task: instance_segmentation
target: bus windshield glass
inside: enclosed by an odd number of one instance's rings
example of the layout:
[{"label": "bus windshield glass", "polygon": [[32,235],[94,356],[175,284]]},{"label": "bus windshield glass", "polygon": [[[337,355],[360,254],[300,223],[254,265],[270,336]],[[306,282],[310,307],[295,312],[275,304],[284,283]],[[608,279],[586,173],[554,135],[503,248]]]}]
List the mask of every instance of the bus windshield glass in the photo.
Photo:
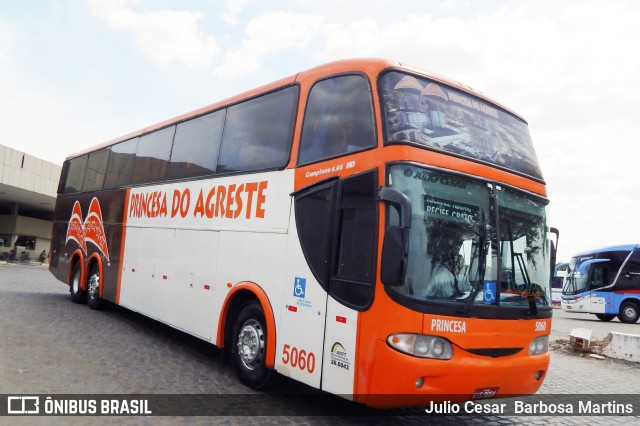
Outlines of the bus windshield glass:
[{"label": "bus windshield glass", "polygon": [[546,200],[526,193],[465,176],[398,163],[390,167],[390,186],[408,196],[412,211],[412,224],[409,230],[409,249],[406,278],[403,286],[394,289],[402,294],[420,301],[469,305],[532,306],[550,306],[551,296],[549,285],[549,262],[546,226]]},{"label": "bus windshield glass", "polygon": [[614,283],[618,271],[633,249],[633,245],[627,250],[618,249],[597,251],[590,253],[586,253],[573,257],[570,261],[568,269],[564,279],[562,294],[575,294],[590,290],[591,288],[607,286]]},{"label": "bus windshield glass", "polygon": [[527,125],[524,121],[484,101],[444,85],[422,78],[398,72],[387,72],[381,79],[381,90],[386,129],[387,144],[408,143],[465,157],[484,162],[542,180],[542,176]]}]

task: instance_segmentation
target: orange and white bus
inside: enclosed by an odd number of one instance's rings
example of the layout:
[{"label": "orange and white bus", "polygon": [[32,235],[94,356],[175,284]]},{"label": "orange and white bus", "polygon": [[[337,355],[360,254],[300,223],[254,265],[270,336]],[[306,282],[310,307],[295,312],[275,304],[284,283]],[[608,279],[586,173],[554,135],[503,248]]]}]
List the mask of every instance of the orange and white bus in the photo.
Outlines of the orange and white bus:
[{"label": "orange and white bus", "polygon": [[548,339],[551,327],[550,252],[546,189],[525,120],[467,86],[393,61],[356,59],[329,63],[130,134],[68,157],[64,163],[55,214],[50,271],[70,287],[71,299],[95,309],[110,301],[210,342],[229,353],[232,366],[243,383],[256,389],[268,385],[274,372],[370,406],[385,407],[420,404],[440,400],[457,401],[535,393],[543,382],[549,364]]}]

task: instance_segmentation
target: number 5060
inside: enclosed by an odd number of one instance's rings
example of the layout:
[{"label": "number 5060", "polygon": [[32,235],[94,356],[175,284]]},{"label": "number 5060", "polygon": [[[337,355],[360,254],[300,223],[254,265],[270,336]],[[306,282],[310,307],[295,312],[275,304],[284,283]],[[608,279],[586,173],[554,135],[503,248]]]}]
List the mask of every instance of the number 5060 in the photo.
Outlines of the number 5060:
[{"label": "number 5060", "polygon": [[285,365],[288,364],[295,368],[298,368],[303,371],[305,370],[310,373],[314,373],[316,360],[313,352],[308,353],[304,350],[296,347],[292,347],[288,344],[284,344],[282,361]]}]

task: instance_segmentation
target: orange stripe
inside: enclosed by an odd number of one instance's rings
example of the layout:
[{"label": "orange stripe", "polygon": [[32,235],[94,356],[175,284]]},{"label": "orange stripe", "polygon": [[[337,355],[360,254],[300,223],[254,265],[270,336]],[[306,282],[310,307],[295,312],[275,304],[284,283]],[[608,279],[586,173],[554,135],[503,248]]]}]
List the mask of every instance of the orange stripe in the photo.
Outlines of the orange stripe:
[{"label": "orange stripe", "polygon": [[220,317],[218,325],[217,335],[215,344],[220,348],[224,348],[224,343],[225,337],[224,333],[229,307],[235,293],[242,290],[248,290],[256,296],[261,304],[265,317],[267,332],[267,346],[265,363],[267,368],[273,368],[275,364],[275,352],[276,334],[275,319],[271,304],[268,297],[262,288],[258,284],[250,282],[243,282],[234,286],[227,295],[223,304],[223,308],[220,313]]},{"label": "orange stripe", "polygon": [[126,192],[124,206],[123,210],[122,225],[122,231],[120,251],[119,264],[115,302],[117,304],[119,304],[119,301],[121,285],[123,267],[124,253],[126,234],[126,229],[128,209],[128,204],[130,192],[130,189],[127,189]]}]

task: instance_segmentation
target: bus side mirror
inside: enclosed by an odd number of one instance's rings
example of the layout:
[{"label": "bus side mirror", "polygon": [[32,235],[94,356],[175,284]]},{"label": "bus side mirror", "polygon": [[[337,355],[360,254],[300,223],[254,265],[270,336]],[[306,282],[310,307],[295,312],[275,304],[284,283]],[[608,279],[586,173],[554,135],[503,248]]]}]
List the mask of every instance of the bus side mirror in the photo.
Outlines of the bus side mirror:
[{"label": "bus side mirror", "polygon": [[550,227],[549,232],[555,235],[555,242],[552,240],[550,240],[550,280],[552,283],[555,276],[555,270],[557,258],[557,254],[559,238],[559,230],[554,227]]},{"label": "bus side mirror", "polygon": [[408,232],[411,225],[411,205],[407,196],[400,192],[390,188],[384,187],[379,190],[378,200],[389,204],[397,210],[399,214],[399,225],[388,225],[386,229],[383,243],[381,269],[381,280],[383,284],[390,286],[403,286],[406,274],[409,238]]}]

